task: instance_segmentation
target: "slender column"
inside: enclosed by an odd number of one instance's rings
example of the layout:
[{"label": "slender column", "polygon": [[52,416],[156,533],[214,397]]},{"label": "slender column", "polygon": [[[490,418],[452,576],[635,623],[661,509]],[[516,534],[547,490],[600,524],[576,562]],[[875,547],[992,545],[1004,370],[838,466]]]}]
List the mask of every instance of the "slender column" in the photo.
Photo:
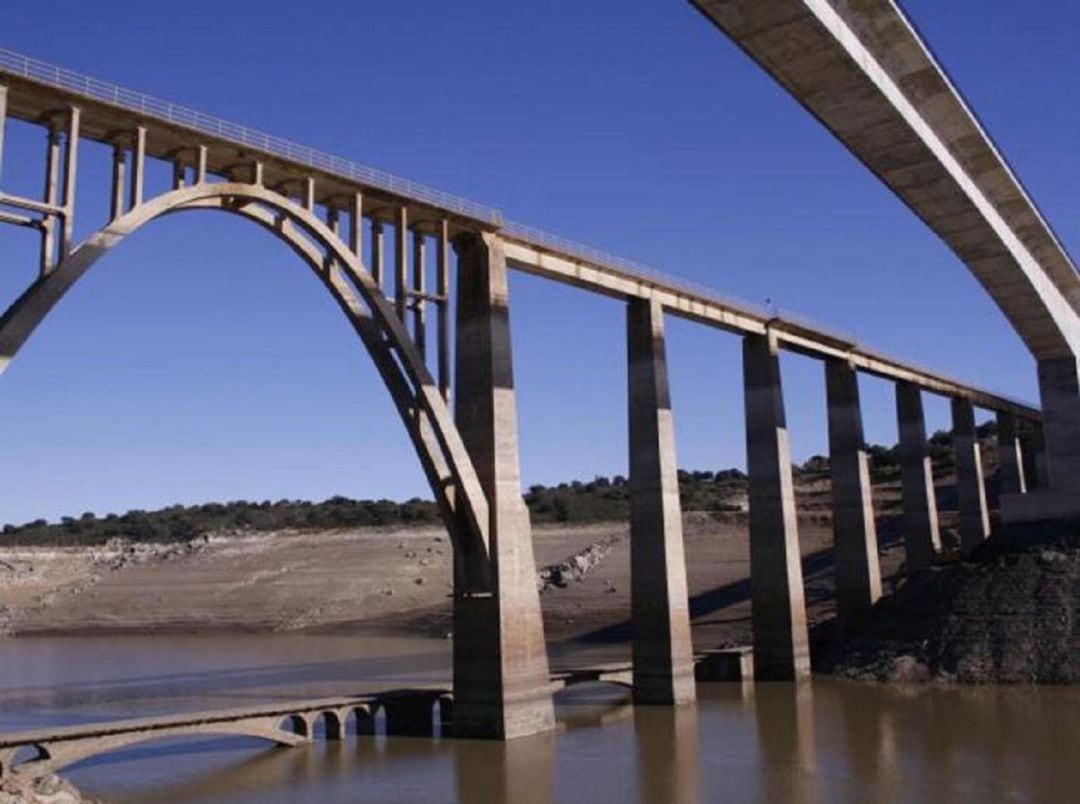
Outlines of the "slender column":
[{"label": "slender column", "polygon": [[630,298],[627,308],[630,496],[631,508],[631,587],[633,630],[633,696],[635,703],[677,704],[695,700],[695,687],[673,417],[668,382],[662,306],[656,301]]},{"label": "slender column", "polygon": [[371,223],[371,244],[370,242],[371,255],[370,260],[371,264],[370,269],[375,282],[381,289],[383,276],[384,260],[384,229],[382,221],[373,217]]},{"label": "slender column", "polygon": [[69,112],[68,129],[66,134],[64,167],[63,176],[63,227],[61,243],[61,258],[65,257],[70,251],[73,245],[74,225],[74,214],[80,122],[80,108],[72,107]]},{"label": "slender column", "polygon": [[426,305],[424,301],[426,272],[425,235],[423,231],[418,228],[413,231],[413,289],[414,293],[412,305],[413,309],[413,335],[416,346],[421,356],[426,358]]},{"label": "slender column", "polygon": [[126,147],[120,143],[114,143],[113,148],[112,177],[111,220],[115,220],[125,212],[124,207],[126,187]]},{"label": "slender column", "polygon": [[789,441],[785,416],[777,345],[773,335],[746,335],[743,344],[748,471],[749,477],[751,581],[755,676],[762,680],[786,680],[806,676],[811,671],[802,573]]},{"label": "slender column", "polygon": [[959,515],[959,526],[962,550],[965,555],[969,554],[990,534],[980,447],[975,424],[974,409],[969,401],[953,397],[951,401],[953,432],[953,441],[956,464],[956,480]]},{"label": "slender column", "polygon": [[999,463],[998,472],[999,495],[1021,494],[1026,493],[1027,489],[1021,444],[1015,415],[1000,411],[996,413]]},{"label": "slender column", "polygon": [[873,509],[868,461],[866,453],[857,372],[848,361],[830,358],[825,361],[833,512],[834,544],[838,614],[845,629],[861,629],[868,624],[873,604],[881,597],[881,585],[877,538]]},{"label": "slender column", "polygon": [[437,260],[436,293],[439,298],[437,308],[438,380],[441,394],[445,400],[449,400],[450,392],[449,337],[449,305],[448,222],[444,218],[440,223],[437,241]]},{"label": "slender column", "polygon": [[[332,206],[327,206],[326,213],[327,226],[336,238],[340,238],[341,223],[340,220],[340,211],[336,208]],[[334,271],[338,264],[336,259],[332,256],[333,252],[328,252],[325,261],[325,267],[329,275],[333,275]]]},{"label": "slender column", "polygon": [[187,169],[182,157],[178,155],[173,163],[173,170],[172,185],[173,189],[180,189],[185,187],[187,183],[187,179],[186,175]]},{"label": "slender column", "polygon": [[197,152],[196,173],[195,180],[197,184],[203,184],[207,182],[208,162],[208,148],[204,145],[198,145]]},{"label": "slender column", "polygon": [[0,175],[2,175],[6,123],[7,109],[7,87],[0,83]]},{"label": "slender column", "polygon": [[[47,136],[46,167],[44,202],[54,207],[57,203],[59,176],[60,148],[60,135],[54,124],[50,123]],[[51,272],[55,266],[56,246],[56,215],[53,211],[43,214],[42,225],[42,238],[40,268],[43,275]]]},{"label": "slender column", "polygon": [[142,204],[144,195],[145,169],[146,141],[147,132],[145,127],[137,127],[135,134],[134,145],[132,151],[132,178],[130,188],[129,208],[134,208]]},{"label": "slender column", "polygon": [[1045,447],[1046,481],[1049,488],[1074,494],[1080,487],[1080,379],[1076,357],[1064,358],[1038,361],[1038,376],[1043,416],[1043,435]]},{"label": "slender column", "polygon": [[489,510],[489,558],[471,558],[490,561],[492,588],[487,592],[464,588],[467,556],[455,553],[453,731],[458,736],[509,738],[551,730],[554,722],[548,666],[537,586],[529,517],[522,495],[517,440],[517,419],[512,367],[506,263],[501,241],[492,233],[462,235],[455,242],[459,259],[458,282],[455,420],[485,493]]},{"label": "slender column", "polygon": [[396,210],[395,227],[395,267],[394,284],[395,304],[397,315],[402,322],[406,321],[407,301],[408,228],[407,207],[401,206]]},{"label": "slender column", "polygon": [[928,566],[940,550],[940,539],[938,517],[931,462],[928,451],[921,390],[911,383],[898,382],[896,386],[897,409],[904,517],[904,535],[907,570],[912,571]]},{"label": "slender column", "polygon": [[360,192],[356,192],[353,197],[350,213],[349,242],[350,249],[355,256],[362,258],[363,253],[363,197]]},{"label": "slender column", "polygon": [[304,208],[309,211],[314,211],[316,202],[315,193],[316,195],[316,188],[315,179],[309,176],[306,180],[304,188]]}]

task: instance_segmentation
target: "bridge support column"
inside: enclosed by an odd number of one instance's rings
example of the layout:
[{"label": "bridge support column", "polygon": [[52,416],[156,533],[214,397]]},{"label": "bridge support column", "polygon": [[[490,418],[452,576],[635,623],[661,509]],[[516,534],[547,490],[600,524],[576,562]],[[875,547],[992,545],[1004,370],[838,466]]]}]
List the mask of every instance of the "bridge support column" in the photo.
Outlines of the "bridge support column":
[{"label": "bridge support column", "polygon": [[961,547],[964,555],[968,555],[988,536],[990,531],[981,458],[981,451],[976,430],[973,406],[969,401],[955,398],[951,402],[954,450],[956,462],[956,479]]},{"label": "bridge support column", "polygon": [[873,604],[882,596],[877,538],[871,494],[871,486],[861,412],[857,372],[847,360],[829,359],[825,362],[833,510],[834,546],[838,614],[844,630],[859,630],[868,624]]},{"label": "bridge support column", "polygon": [[1027,486],[1024,465],[1023,453],[1015,416],[1006,412],[998,412],[996,416],[999,463],[998,474],[999,500],[1003,495],[1022,494],[1027,492]]},{"label": "bridge support column", "polygon": [[785,417],[778,352],[775,338],[770,335],[746,335],[743,346],[748,463],[752,609],[755,676],[762,680],[787,680],[806,676],[811,671],[802,573],[789,441]]},{"label": "bridge support column", "polygon": [[630,299],[627,308],[632,605],[633,635],[633,702],[653,704],[680,704],[695,699],[695,685],[673,419],[668,382],[662,306],[657,302],[644,299]]},{"label": "bridge support column", "polygon": [[1002,518],[1007,524],[1080,518],[1080,377],[1076,357],[1039,360],[1038,375],[1042,408],[1042,426],[1032,439],[1031,473],[1027,477],[1033,493],[1010,497],[1002,503]]},{"label": "bridge support column", "polygon": [[506,264],[501,241],[491,233],[463,235],[455,240],[458,264],[455,419],[487,498],[489,510],[490,589],[466,589],[464,557],[455,553],[454,656],[454,702],[453,731],[455,736],[507,739],[549,730],[554,727],[553,706],[531,538],[531,528],[520,485],[516,405],[513,381]]},{"label": "bridge support column", "polygon": [[1077,362],[1073,356],[1059,359],[1041,360],[1038,364],[1038,375],[1043,413],[1043,426],[1049,487],[1056,490],[1075,489],[1080,486],[1080,379]]},{"label": "bridge support column", "polygon": [[921,390],[916,385],[905,382],[897,382],[896,392],[903,503],[904,538],[907,568],[909,572],[929,566],[940,549],[940,535],[931,461],[928,450]]}]

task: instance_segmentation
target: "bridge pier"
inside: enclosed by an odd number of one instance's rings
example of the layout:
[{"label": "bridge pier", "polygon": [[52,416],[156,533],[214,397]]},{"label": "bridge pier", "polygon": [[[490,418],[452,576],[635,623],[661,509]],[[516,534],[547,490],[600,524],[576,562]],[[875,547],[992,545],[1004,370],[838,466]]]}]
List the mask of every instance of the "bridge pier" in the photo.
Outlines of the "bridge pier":
[{"label": "bridge pier", "polygon": [[941,547],[938,515],[931,461],[928,450],[921,390],[913,384],[901,380],[896,385],[900,463],[902,484],[904,538],[907,570],[912,571],[931,565]]},{"label": "bridge pier", "polygon": [[455,420],[488,501],[490,581],[484,589],[468,585],[465,561],[482,559],[455,554],[454,641],[454,736],[508,739],[554,729],[554,717],[529,518],[521,490],[508,303],[507,269],[501,240],[491,233],[463,234],[454,241],[458,260]]},{"label": "bridge pier", "polygon": [[873,605],[881,596],[881,583],[876,529],[874,517],[868,461],[866,453],[857,372],[847,360],[829,358],[825,362],[833,512],[834,546],[838,615],[845,630],[858,630],[868,623]]},{"label": "bridge pier", "polygon": [[1076,357],[1043,359],[1038,362],[1038,375],[1043,416],[1041,429],[1032,440],[1033,452],[1032,461],[1035,477],[1027,476],[1034,491],[1028,494],[1011,496],[1002,501],[1002,518],[1007,523],[1037,522],[1058,519],[1080,520],[1080,380]]},{"label": "bridge pier", "polygon": [[789,680],[808,675],[811,670],[800,552],[789,441],[785,417],[777,343],[773,334],[755,335],[744,336],[743,348],[748,465],[752,610],[755,677],[761,680]]},{"label": "bridge pier", "polygon": [[988,536],[990,531],[981,458],[981,450],[978,440],[972,404],[966,400],[955,398],[951,400],[953,432],[953,443],[956,462],[956,479],[961,547],[964,556],[968,555]]},{"label": "bridge pier", "polygon": [[1027,493],[1027,480],[1025,473],[1023,450],[1015,415],[1005,412],[997,412],[996,417],[999,462],[998,471],[999,499],[1003,495]]},{"label": "bridge pier", "polygon": [[633,633],[633,698],[636,704],[678,704],[695,700],[695,684],[673,418],[668,381],[662,305],[653,300],[631,299],[627,307],[630,496],[631,510],[631,585]]}]

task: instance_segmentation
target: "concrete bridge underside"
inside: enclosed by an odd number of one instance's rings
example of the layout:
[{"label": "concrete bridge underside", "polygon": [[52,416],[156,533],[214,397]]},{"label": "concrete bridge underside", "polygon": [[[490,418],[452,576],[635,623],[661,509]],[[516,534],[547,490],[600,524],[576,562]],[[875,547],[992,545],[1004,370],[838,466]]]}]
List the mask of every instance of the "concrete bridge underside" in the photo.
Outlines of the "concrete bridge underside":
[{"label": "concrete bridge underside", "polygon": [[772,76],[952,248],[995,301],[1037,361],[1044,418],[1049,489],[1005,502],[1005,517],[1017,521],[1080,515],[1080,392],[1076,363],[1080,352],[1080,279],[1072,260],[983,127],[895,0],[690,0],[698,9]]}]

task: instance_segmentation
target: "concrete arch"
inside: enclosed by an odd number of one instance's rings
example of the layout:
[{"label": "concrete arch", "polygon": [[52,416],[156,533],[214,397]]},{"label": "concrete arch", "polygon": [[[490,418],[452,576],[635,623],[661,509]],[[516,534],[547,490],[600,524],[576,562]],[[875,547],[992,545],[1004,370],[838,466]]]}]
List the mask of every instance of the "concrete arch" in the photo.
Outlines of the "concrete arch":
[{"label": "concrete arch", "polygon": [[416,450],[455,547],[463,559],[460,581],[474,589],[490,589],[490,568],[488,560],[488,504],[474,468],[447,405],[405,327],[362,262],[315,213],[260,185],[227,182],[205,183],[166,192],[120,216],[76,246],[54,270],[40,277],[0,316],[0,374],[48,314],[85,273],[124,238],[161,216],[187,210],[218,210],[245,217],[273,233],[305,261],[331,293],[364,344],[393,399]]}]

